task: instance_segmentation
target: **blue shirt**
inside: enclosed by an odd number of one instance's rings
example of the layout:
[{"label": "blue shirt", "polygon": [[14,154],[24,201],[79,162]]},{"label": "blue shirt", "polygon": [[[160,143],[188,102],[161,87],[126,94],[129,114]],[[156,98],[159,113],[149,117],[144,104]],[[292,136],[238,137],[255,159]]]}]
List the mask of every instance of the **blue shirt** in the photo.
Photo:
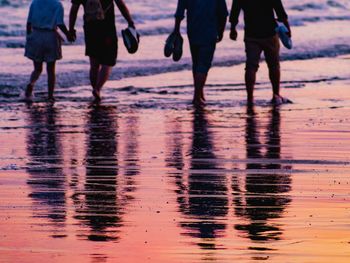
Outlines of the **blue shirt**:
[{"label": "blue shirt", "polygon": [[211,44],[216,42],[219,32],[220,21],[226,19],[228,15],[227,5],[225,0],[179,0],[176,12],[175,17],[183,19],[185,15],[185,11],[187,11],[187,31],[190,43],[195,44]]},{"label": "blue shirt", "polygon": [[64,10],[62,5],[59,0],[33,0],[30,7],[28,18],[27,22],[31,24],[32,26],[37,28],[44,29],[54,30],[59,25],[64,25]]}]

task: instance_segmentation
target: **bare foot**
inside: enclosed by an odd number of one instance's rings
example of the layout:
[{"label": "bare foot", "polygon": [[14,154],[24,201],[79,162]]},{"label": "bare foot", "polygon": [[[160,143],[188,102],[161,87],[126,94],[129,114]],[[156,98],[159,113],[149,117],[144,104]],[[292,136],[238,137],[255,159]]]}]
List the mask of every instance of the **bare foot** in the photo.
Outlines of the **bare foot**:
[{"label": "bare foot", "polygon": [[99,91],[95,89],[93,89],[92,93],[94,97],[94,102],[98,103],[99,102],[101,101],[100,91]]},{"label": "bare foot", "polygon": [[29,84],[28,84],[25,91],[25,98],[31,100],[32,98],[33,89],[33,85]]},{"label": "bare foot", "polygon": [[48,103],[53,104],[55,103],[55,99],[54,96],[48,96]]},{"label": "bare foot", "polygon": [[29,84],[28,84],[26,88],[22,93],[21,91],[20,97],[20,101],[22,102],[31,103],[33,102],[33,98],[32,94],[33,90],[33,86]]},{"label": "bare foot", "polygon": [[278,106],[284,104],[290,104],[294,103],[290,100],[279,95],[273,95],[273,97],[271,101],[272,104],[276,106]]},{"label": "bare foot", "polygon": [[193,98],[192,104],[196,107],[204,107],[205,105],[205,101],[201,98],[195,98],[194,100]]},{"label": "bare foot", "polygon": [[202,88],[201,95],[201,99],[204,101],[206,101],[205,94],[204,96],[204,91]]},{"label": "bare foot", "polygon": [[252,107],[254,104],[254,99],[250,97],[248,97],[247,100],[247,106]]}]

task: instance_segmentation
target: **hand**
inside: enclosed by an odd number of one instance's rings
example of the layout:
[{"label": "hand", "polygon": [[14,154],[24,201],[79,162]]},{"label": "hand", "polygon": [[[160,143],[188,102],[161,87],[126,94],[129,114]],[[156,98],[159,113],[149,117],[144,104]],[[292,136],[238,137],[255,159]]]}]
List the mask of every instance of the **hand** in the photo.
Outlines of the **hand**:
[{"label": "hand", "polygon": [[68,41],[71,42],[75,42],[76,40],[76,31],[75,29],[71,29],[69,32],[69,34],[67,36]]},{"label": "hand", "polygon": [[219,33],[217,39],[216,43],[217,42],[218,43],[222,41],[224,34],[223,33]]},{"label": "hand", "polygon": [[135,25],[133,21],[132,21],[128,23],[128,27],[130,27],[134,29],[136,29]]},{"label": "hand", "polygon": [[230,39],[234,41],[236,41],[238,36],[238,35],[237,31],[235,27],[231,27],[230,35]]},{"label": "hand", "polygon": [[69,43],[70,42],[71,43],[75,41],[76,38],[75,37],[71,32],[68,32],[66,35],[66,37]]},{"label": "hand", "polygon": [[291,30],[290,25],[287,19],[281,21],[285,26],[288,30],[287,34],[290,39],[292,37],[292,33]]},{"label": "hand", "polygon": [[290,39],[292,36],[291,29],[289,27],[288,30],[287,34]]}]

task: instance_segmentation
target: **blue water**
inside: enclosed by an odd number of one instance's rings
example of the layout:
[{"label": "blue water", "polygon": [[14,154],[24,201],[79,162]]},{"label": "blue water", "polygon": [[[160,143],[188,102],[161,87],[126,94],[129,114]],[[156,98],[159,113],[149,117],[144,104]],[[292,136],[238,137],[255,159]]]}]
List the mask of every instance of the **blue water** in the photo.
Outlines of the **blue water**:
[{"label": "blue water", "polygon": [[[350,1],[346,0],[284,0],[283,2],[291,18],[292,24],[297,25],[301,25],[307,22],[316,22],[328,20],[350,20]],[[173,14],[176,7],[177,0],[168,1],[158,0],[135,0],[131,1],[125,1],[132,12],[138,24],[142,29],[143,35],[156,35],[169,31],[173,23]],[[0,0],[0,36],[24,36],[25,22],[28,8],[31,1],[25,0]],[[70,4],[69,0],[62,1],[68,15]],[[228,0],[227,3],[230,9],[232,0]]]}]

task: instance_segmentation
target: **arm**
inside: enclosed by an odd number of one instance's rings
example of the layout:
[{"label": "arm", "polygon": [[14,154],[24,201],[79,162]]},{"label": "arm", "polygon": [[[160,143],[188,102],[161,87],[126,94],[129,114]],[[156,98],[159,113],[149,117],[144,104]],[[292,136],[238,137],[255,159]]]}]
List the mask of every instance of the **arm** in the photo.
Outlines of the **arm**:
[{"label": "arm", "polygon": [[289,37],[291,37],[291,30],[290,25],[288,20],[288,16],[285,10],[281,1],[282,0],[275,0],[274,3],[274,9],[276,13],[277,16],[277,20],[283,23],[287,28],[289,32]]},{"label": "arm", "polygon": [[61,25],[57,25],[61,31],[65,34],[66,37],[69,42],[74,42],[75,38],[76,37],[72,35],[70,31],[69,32],[65,24],[59,24]]},{"label": "arm", "polygon": [[239,0],[233,0],[232,5],[230,17],[231,28],[230,37],[233,41],[237,40],[238,33],[237,32],[236,27],[239,21],[239,16],[242,8]]},{"label": "arm", "polygon": [[217,3],[219,3],[218,10],[218,37],[217,42],[219,42],[223,39],[224,33],[226,26],[228,13],[227,8],[226,2],[225,0],[221,0]]},{"label": "arm", "polygon": [[56,24],[58,28],[62,31],[68,40],[69,42],[73,42],[73,38],[69,31],[68,30],[64,22],[64,9],[61,3],[59,8],[58,8],[55,17],[56,15]]},{"label": "arm", "polygon": [[75,24],[76,22],[78,13],[80,5],[81,4],[72,4],[70,11],[69,18],[69,31],[74,41],[76,38]]},{"label": "arm", "polygon": [[179,0],[178,2],[177,9],[175,15],[175,21],[174,32],[179,33],[180,31],[181,23],[184,18],[185,14],[186,6],[186,0]]},{"label": "arm", "polygon": [[182,19],[177,17],[176,16],[175,21],[174,32],[179,33],[180,31],[180,30]]},{"label": "arm", "polygon": [[128,26],[134,28],[135,28],[134,22],[126,5],[123,0],[115,0],[116,4],[119,9],[121,13],[128,23]]}]

